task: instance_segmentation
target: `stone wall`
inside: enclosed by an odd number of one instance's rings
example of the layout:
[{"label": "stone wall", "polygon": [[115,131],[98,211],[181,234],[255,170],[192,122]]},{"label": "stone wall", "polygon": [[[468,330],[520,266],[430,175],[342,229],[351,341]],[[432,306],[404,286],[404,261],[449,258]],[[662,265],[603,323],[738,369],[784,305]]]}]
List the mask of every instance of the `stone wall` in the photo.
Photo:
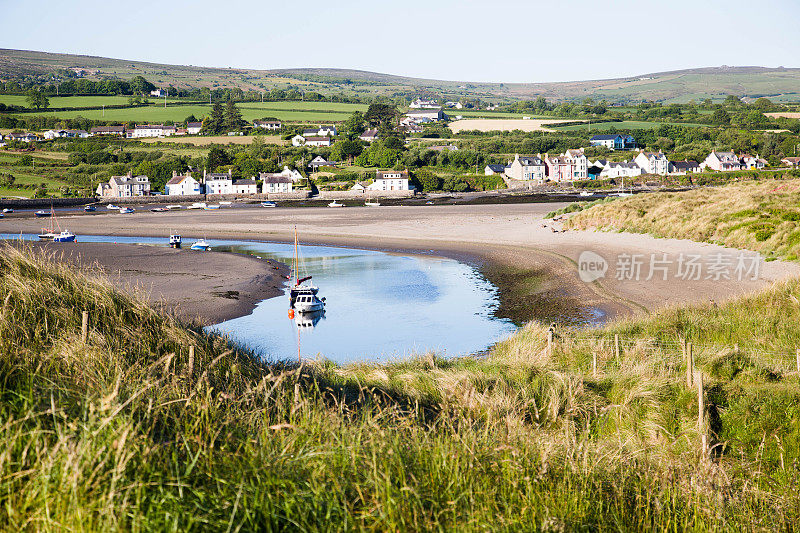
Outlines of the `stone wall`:
[{"label": "stone wall", "polygon": [[368,198],[372,199],[389,198],[407,198],[415,196],[415,191],[409,190],[403,191],[369,191],[368,193],[357,191],[320,191],[316,198],[322,200],[342,200],[363,199]]}]

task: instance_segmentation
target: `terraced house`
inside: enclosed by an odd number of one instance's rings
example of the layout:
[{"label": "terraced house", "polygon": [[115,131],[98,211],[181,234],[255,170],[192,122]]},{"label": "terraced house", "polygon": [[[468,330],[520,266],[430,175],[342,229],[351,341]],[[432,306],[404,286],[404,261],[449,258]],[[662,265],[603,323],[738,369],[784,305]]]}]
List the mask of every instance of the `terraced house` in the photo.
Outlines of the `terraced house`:
[{"label": "terraced house", "polygon": [[148,177],[142,175],[133,177],[130,172],[125,176],[112,176],[107,183],[100,183],[96,191],[97,196],[108,198],[120,198],[140,196],[148,196],[150,193],[150,183]]},{"label": "terraced house", "polygon": [[734,152],[724,152],[712,151],[706,158],[701,165],[702,168],[709,168],[716,171],[734,171],[741,170],[741,162]]},{"label": "terraced house", "polygon": [[511,162],[509,166],[504,169],[505,173],[508,178],[520,181],[534,181],[538,183],[543,183],[546,178],[546,165],[538,156],[521,156],[515,153],[515,159]]},{"label": "terraced house", "polygon": [[669,174],[670,163],[665,154],[661,152],[650,152],[640,151],[634,161],[646,174],[665,175]]}]

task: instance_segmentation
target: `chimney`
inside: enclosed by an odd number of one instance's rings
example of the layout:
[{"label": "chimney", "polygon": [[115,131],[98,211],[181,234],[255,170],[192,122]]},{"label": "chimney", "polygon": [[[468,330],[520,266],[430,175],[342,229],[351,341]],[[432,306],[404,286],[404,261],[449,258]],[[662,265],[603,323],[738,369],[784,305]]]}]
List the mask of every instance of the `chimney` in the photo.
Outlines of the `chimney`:
[{"label": "chimney", "polygon": [[173,178],[176,178],[177,176],[177,171],[173,170],[172,175]]},{"label": "chimney", "polygon": [[230,167],[228,171],[229,176],[233,175],[232,174],[232,170]]}]

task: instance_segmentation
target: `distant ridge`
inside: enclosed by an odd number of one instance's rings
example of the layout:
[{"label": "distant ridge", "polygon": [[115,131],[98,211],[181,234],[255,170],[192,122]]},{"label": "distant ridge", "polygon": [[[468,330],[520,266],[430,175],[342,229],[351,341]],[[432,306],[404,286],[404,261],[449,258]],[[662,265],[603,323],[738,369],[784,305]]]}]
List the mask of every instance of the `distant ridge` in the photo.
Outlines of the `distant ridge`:
[{"label": "distant ridge", "polygon": [[649,100],[667,102],[723,98],[728,94],[752,98],[764,96],[780,101],[800,101],[800,68],[749,66],[705,67],[652,73],[626,77],[580,81],[536,83],[495,83],[426,79],[351,69],[322,68],[252,69],[173,65],[93,56],[7,49],[0,49],[0,80],[23,75],[44,75],[59,69],[85,69],[90,78],[129,77],[141,74],[159,86],[194,87],[236,87],[246,90],[265,90],[292,86],[327,94],[343,93],[403,96],[431,93],[445,97],[463,97],[502,100],[531,99],[540,96],[556,101],[584,99],[588,97],[622,103]]}]

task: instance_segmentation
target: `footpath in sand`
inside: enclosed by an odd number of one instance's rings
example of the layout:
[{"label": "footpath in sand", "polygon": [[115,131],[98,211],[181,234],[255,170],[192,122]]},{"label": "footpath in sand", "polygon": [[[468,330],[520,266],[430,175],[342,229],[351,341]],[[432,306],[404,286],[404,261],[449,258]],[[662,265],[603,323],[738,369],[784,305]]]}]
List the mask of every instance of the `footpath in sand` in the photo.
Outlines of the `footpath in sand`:
[{"label": "footpath in sand", "polygon": [[[264,241],[291,242],[295,225],[303,242],[398,251],[413,251],[443,255],[479,264],[501,265],[507,268],[545,271],[551,274],[545,287],[551,294],[577,299],[586,305],[601,308],[611,318],[640,311],[693,302],[719,302],[764,288],[774,281],[800,275],[800,264],[777,261],[769,262],[758,261],[756,272],[752,267],[754,254],[686,240],[660,239],[638,234],[578,231],[560,232],[558,223],[543,219],[544,214],[563,204],[542,204],[349,207],[341,209],[315,208],[290,208],[264,209],[257,207],[230,208],[213,211],[139,212],[127,218],[116,214],[60,216],[61,224],[80,234],[159,236],[166,239],[171,230],[182,233],[184,237],[233,238]],[[37,232],[39,221],[30,218],[0,219],[0,231],[10,233]],[[583,258],[584,279],[579,275],[578,263]],[[595,279],[603,262],[606,270]]]}]

